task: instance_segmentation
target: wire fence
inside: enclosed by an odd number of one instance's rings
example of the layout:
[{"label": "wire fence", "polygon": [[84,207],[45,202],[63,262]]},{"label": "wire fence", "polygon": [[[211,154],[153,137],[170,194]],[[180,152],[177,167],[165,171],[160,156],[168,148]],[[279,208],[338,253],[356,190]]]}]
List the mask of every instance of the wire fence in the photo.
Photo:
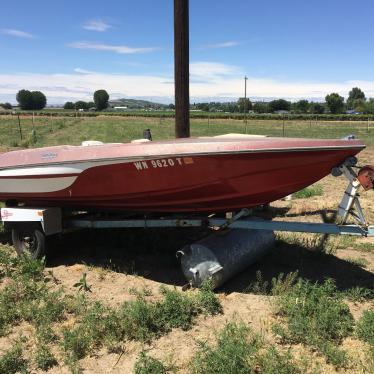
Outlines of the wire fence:
[{"label": "wire fence", "polygon": [[[80,117],[24,115],[10,114],[0,116],[0,145],[8,147],[21,148],[33,147],[68,143],[77,144],[84,140],[93,139],[101,140],[105,142],[121,142],[142,137],[143,129],[151,129],[155,139],[174,138],[174,119],[162,117],[142,117],[138,116],[130,117],[112,116]],[[322,120],[317,117],[313,119],[303,120],[288,119],[285,115],[282,119],[262,120],[248,118],[247,120],[211,118],[191,118],[191,136],[212,136],[227,133],[242,133],[282,137],[338,138],[353,134],[365,140],[367,144],[374,144],[374,118],[369,118],[365,121],[350,120],[342,121],[332,121]]]}]

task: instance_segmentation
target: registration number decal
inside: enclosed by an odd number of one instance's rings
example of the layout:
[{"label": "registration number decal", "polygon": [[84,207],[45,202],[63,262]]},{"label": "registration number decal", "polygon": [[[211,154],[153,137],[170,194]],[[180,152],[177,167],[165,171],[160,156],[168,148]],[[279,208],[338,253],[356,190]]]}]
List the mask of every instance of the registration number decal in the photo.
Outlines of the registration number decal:
[{"label": "registration number decal", "polygon": [[143,170],[161,168],[178,167],[186,165],[190,165],[194,163],[194,161],[192,157],[179,157],[175,158],[167,158],[151,160],[134,162],[135,163],[133,163],[137,171],[141,171]]}]

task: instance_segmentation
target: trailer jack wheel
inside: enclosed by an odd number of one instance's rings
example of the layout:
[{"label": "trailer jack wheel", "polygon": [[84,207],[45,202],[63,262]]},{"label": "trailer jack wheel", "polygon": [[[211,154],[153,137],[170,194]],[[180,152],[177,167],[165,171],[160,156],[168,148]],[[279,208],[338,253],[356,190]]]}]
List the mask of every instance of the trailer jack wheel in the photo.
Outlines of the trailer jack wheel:
[{"label": "trailer jack wheel", "polygon": [[13,245],[18,255],[29,254],[33,259],[37,259],[42,258],[45,253],[46,245],[46,237],[40,226],[30,225],[22,225],[21,227],[17,227],[12,229],[12,237]]}]

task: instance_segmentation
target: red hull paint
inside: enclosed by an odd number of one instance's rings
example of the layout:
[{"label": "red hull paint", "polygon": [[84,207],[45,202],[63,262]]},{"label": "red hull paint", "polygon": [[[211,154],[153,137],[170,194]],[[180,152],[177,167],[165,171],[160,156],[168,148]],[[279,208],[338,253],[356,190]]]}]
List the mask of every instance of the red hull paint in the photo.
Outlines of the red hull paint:
[{"label": "red hull paint", "polygon": [[[79,208],[116,209],[149,212],[226,211],[269,203],[312,184],[330,173],[332,167],[339,165],[348,157],[356,154],[365,147],[360,141],[285,139],[268,138],[256,140],[211,140],[187,140],[131,145],[110,145],[95,147],[59,147],[17,152],[11,152],[0,157],[0,170],[8,170],[13,165],[20,167],[34,167],[73,162],[83,162],[89,159],[98,161],[110,158],[118,163],[89,167],[80,173],[72,185],[59,191],[39,193],[0,193],[0,201],[14,199],[27,205],[49,205]],[[56,175],[32,175],[23,178],[53,179]],[[47,154],[54,156],[52,160],[39,161]],[[126,158],[123,163],[117,157]]]}]

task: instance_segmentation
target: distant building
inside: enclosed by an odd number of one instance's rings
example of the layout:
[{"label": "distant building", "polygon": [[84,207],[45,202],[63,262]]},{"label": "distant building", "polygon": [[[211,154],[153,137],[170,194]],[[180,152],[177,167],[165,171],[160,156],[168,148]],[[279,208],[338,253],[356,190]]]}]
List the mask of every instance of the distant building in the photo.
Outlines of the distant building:
[{"label": "distant building", "polygon": [[112,109],[119,111],[123,110],[127,110],[129,108],[126,106],[116,106]]},{"label": "distant building", "polygon": [[276,114],[289,114],[290,112],[286,110],[279,110],[277,111],[273,112]]},{"label": "distant building", "polygon": [[352,115],[358,115],[362,114],[362,113],[355,110],[348,110],[344,113]]}]

